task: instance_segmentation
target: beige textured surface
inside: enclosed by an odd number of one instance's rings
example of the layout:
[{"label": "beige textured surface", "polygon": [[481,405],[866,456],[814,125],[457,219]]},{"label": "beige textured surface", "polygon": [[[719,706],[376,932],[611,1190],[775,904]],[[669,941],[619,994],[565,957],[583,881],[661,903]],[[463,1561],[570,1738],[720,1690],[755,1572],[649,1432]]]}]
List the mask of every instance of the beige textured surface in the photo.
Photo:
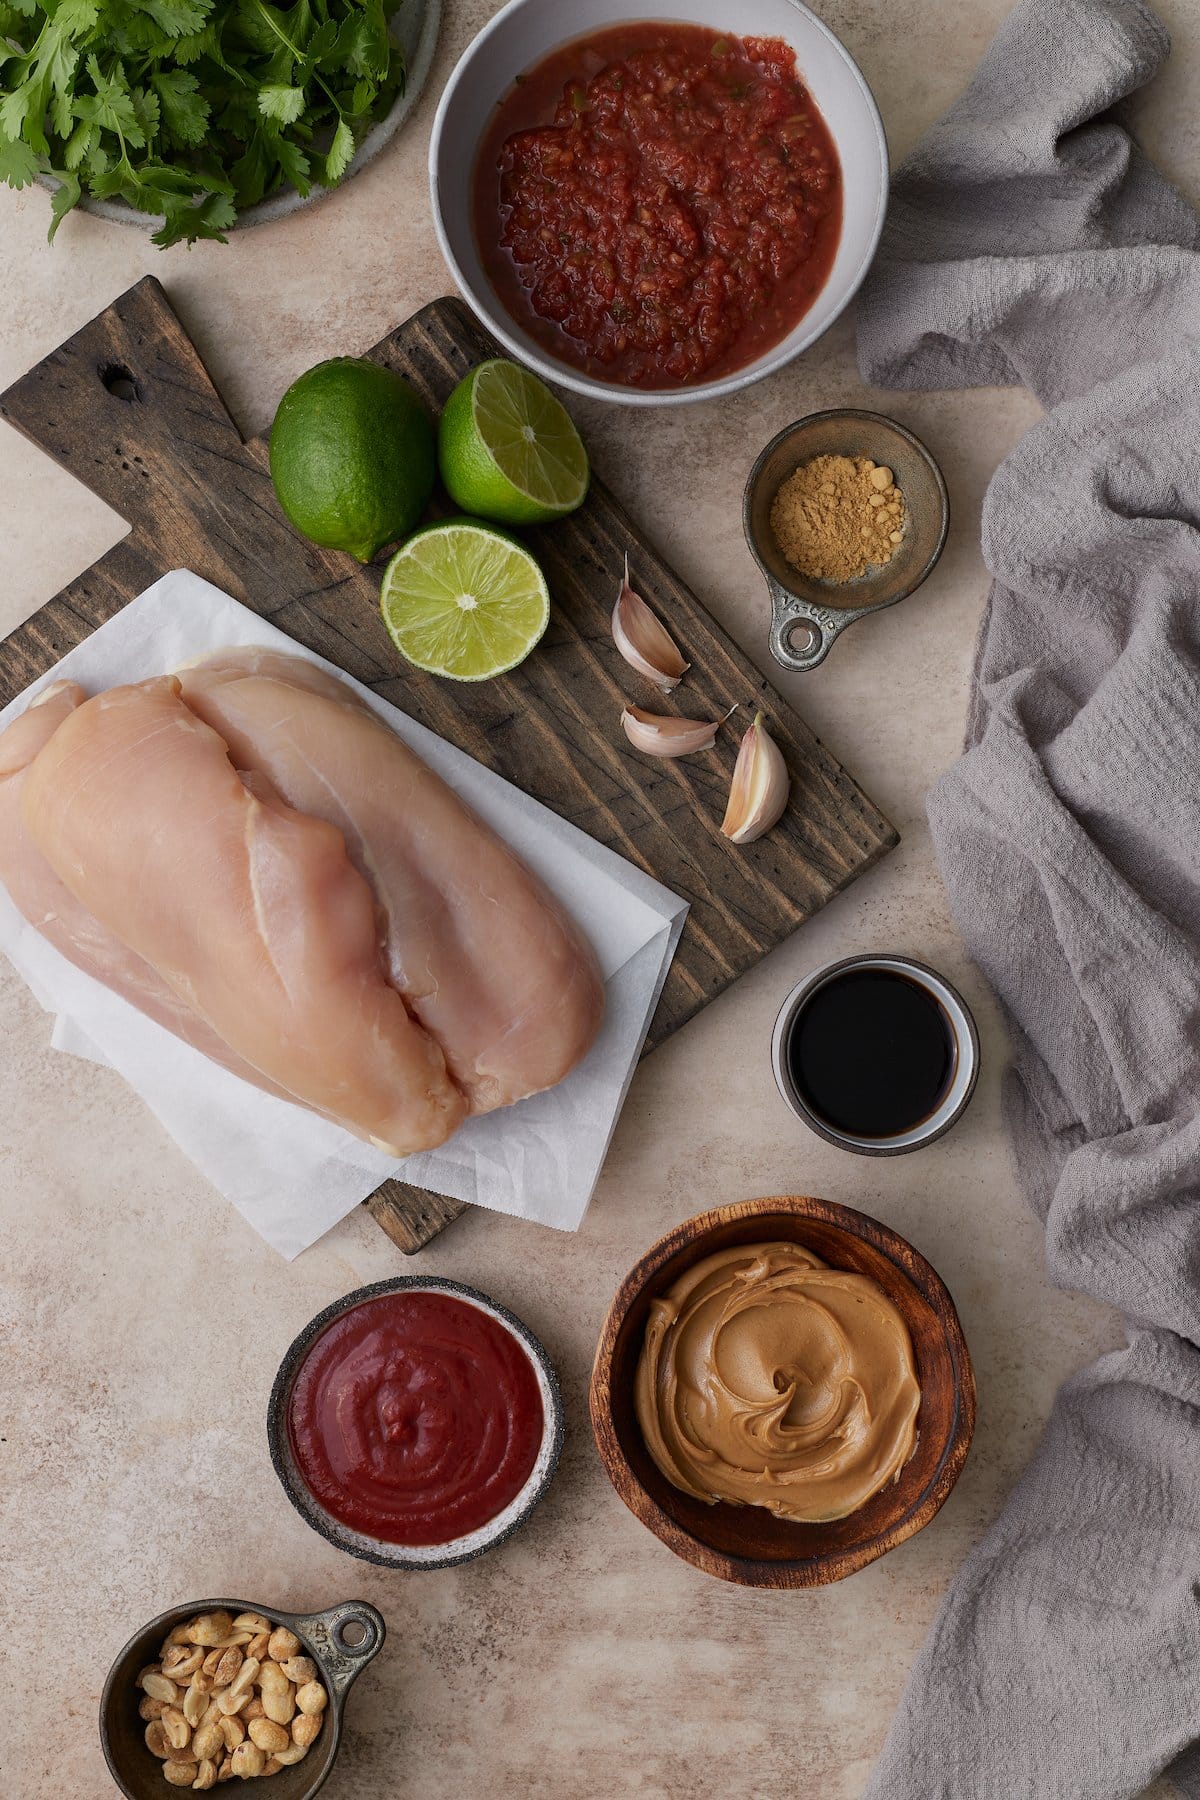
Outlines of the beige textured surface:
[{"label": "beige textured surface", "polygon": [[[1043,1282],[1039,1231],[1018,1199],[998,1120],[1004,1033],[949,921],[924,822],[923,793],[957,752],[972,638],[986,584],[975,541],[981,495],[997,459],[1035,415],[1026,395],[894,397],[863,393],[845,324],[794,370],[722,407],[653,415],[579,409],[598,468],[752,654],[764,655],[765,594],[739,534],[739,491],[750,460],[769,434],[808,409],[844,402],[882,404],[929,441],[948,478],[955,520],[944,562],[918,598],[849,632],[821,671],[792,682],[790,695],[903,831],[901,849],[649,1061],[638,1075],[589,1219],[574,1239],[478,1213],[456,1225],[417,1266],[474,1280],[519,1311],[544,1338],[562,1371],[571,1425],[561,1474],[531,1528],[499,1552],[461,1571],[396,1577],[340,1557],[299,1523],[272,1477],[263,1432],[264,1403],[279,1354],[312,1312],[353,1286],[410,1267],[361,1214],[288,1269],[207,1188],[116,1078],[49,1052],[47,1020],[10,972],[0,969],[0,1114],[3,1589],[18,1692],[0,1726],[0,1792],[9,1800],[94,1800],[110,1791],[95,1733],[95,1703],[109,1659],[132,1628],[161,1607],[217,1590],[300,1609],[363,1594],[387,1614],[390,1641],[351,1701],[349,1733],[328,1800],[567,1800],[760,1800],[849,1800],[860,1793],[914,1653],[950,1574],[998,1506],[1034,1441],[1060,1379],[1118,1337],[1116,1320]],[[709,1582],[675,1560],[624,1511],[602,1477],[585,1419],[586,1372],[607,1297],[631,1261],[669,1223],[720,1200],[790,1190],[814,1191],[879,1214],[932,1258],[957,1298],[979,1373],[980,1427],[964,1479],[925,1533],[840,1587],[813,1594],[756,1595]],[[145,271],[161,277],[244,430],[261,429],[288,380],[320,356],[358,350],[447,285],[428,220],[423,160],[433,98],[459,48],[491,9],[485,0],[451,0],[434,79],[413,125],[338,199],[220,247],[157,254],[139,234],[76,216],[47,250],[45,195],[0,193],[0,386],[15,377]],[[804,1132],[776,1099],[766,1054],[777,1002],[817,962],[860,948],[909,950],[945,969],[977,1007],[986,1058],[978,1097],[961,1128],[929,1151],[881,1163],[850,1158]],[[821,10],[861,59],[900,155],[961,87],[1004,9],[1003,0],[969,0],[952,11],[914,1],[826,0]],[[121,523],[11,433],[0,433],[0,631],[9,629],[118,537]],[[1200,68],[1200,2],[1171,0],[1176,60],[1136,113],[1148,145],[1193,192],[1200,186],[1200,142],[1187,100]]]}]

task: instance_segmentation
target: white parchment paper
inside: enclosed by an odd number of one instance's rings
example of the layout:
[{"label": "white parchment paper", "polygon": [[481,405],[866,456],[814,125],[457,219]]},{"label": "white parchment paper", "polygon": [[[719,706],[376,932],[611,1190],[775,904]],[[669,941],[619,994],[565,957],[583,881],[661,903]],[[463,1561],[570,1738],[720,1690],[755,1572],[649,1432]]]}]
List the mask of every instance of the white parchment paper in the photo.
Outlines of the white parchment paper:
[{"label": "white parchment paper", "polygon": [[[324,1119],[250,1086],[186,1045],[68,962],[24,920],[0,885],[0,944],[44,1008],[56,1015],[52,1041],[57,1048],[112,1066],[134,1087],[177,1143],[268,1242],[289,1259],[311,1244],[391,1174],[459,1199],[565,1229],[576,1229],[586,1210],[686,915],[686,904],[636,868],[334,668],[409,745],[475,808],[545,881],[593,942],[605,980],[606,1016],[599,1038],[585,1061],[553,1090],[467,1123],[442,1148],[395,1162]],[[331,666],[202,579],[181,569],[155,583],[0,712],[0,730],[50,681],[70,677],[91,691],[160,674],[225,646],[268,645]]]}]

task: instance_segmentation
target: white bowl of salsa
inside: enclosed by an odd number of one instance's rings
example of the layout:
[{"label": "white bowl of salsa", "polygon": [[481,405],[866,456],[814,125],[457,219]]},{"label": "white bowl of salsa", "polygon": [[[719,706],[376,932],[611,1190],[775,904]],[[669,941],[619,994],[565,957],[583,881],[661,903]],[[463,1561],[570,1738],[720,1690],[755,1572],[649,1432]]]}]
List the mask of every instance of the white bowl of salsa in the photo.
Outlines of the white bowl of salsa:
[{"label": "white bowl of salsa", "polygon": [[443,91],[431,136],[430,175],[434,218],[443,253],[466,300],[509,352],[564,388],[632,405],[678,404],[732,393],[786,365],[824,334],[853,298],[875,254],[887,204],[888,156],[882,121],[864,77],[833,31],[797,0],[589,0],[587,34],[564,34],[562,0],[510,0],[466,49]]}]

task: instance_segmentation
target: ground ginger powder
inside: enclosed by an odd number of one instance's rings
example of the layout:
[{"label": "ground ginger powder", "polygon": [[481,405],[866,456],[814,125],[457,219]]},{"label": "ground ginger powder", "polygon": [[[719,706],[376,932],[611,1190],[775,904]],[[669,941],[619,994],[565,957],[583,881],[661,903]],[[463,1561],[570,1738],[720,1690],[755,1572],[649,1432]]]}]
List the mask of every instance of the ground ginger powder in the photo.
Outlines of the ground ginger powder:
[{"label": "ground ginger powder", "polygon": [[891,560],[904,535],[906,507],[903,494],[895,484],[892,470],[867,458],[823,454],[800,465],[779,488],[771,509],[770,526],[781,551],[792,566],[810,578],[843,583]]}]

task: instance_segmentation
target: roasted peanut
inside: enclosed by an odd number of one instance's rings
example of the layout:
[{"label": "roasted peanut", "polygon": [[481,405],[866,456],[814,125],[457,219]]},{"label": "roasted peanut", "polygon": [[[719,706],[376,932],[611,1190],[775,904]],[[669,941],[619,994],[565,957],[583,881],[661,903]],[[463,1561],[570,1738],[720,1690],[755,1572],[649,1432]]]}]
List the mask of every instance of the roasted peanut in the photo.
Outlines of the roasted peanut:
[{"label": "roasted peanut", "polygon": [[152,1755],[164,1761],[171,1757],[171,1750],[161,1720],[156,1720],[148,1724],[144,1736],[145,1742]]},{"label": "roasted peanut", "polygon": [[213,1648],[206,1653],[202,1666],[203,1673],[213,1676],[223,1654],[225,1654],[224,1650]]},{"label": "roasted peanut", "polygon": [[215,1786],[217,1775],[217,1764],[210,1759],[204,1759],[200,1763],[194,1780],[192,1784],[194,1790],[203,1791],[210,1789]]},{"label": "roasted peanut", "polygon": [[265,1766],[266,1758],[264,1752],[248,1740],[238,1746],[232,1753],[232,1773],[243,1779],[259,1776]]},{"label": "roasted peanut", "polygon": [[259,1633],[251,1639],[245,1647],[245,1655],[252,1656],[261,1661],[268,1655],[269,1633]]},{"label": "roasted peanut", "polygon": [[230,1752],[246,1737],[246,1729],[241,1719],[236,1715],[222,1716],[219,1724],[226,1750]]},{"label": "roasted peanut", "polygon": [[196,1771],[194,1764],[169,1761],[163,1764],[163,1775],[168,1783],[177,1787],[192,1787]]},{"label": "roasted peanut", "polygon": [[298,1637],[287,1628],[280,1626],[271,1631],[269,1643],[269,1655],[276,1662],[280,1662],[299,1653],[301,1647]]},{"label": "roasted peanut", "polygon": [[217,1780],[219,1784],[227,1781],[233,1779],[233,1773],[231,1756],[226,1755],[222,1762],[218,1771]]},{"label": "roasted peanut", "polygon": [[281,1749],[285,1749],[291,1740],[288,1731],[282,1726],[264,1717],[253,1720],[250,1724],[248,1730],[251,1741],[268,1754],[273,1754]]},{"label": "roasted peanut", "polygon": [[214,1694],[208,1696],[205,1710],[199,1722],[199,1728],[214,1723],[219,1723],[221,1716],[218,1696]]},{"label": "roasted peanut", "polygon": [[244,1630],[254,1634],[265,1632],[269,1634],[272,1629],[271,1622],[262,1615],[254,1612],[243,1612],[232,1621],[234,1630]]},{"label": "roasted peanut", "polygon": [[207,1710],[208,1698],[204,1690],[196,1686],[194,1680],[184,1693],[181,1710],[190,1728],[195,1728]]},{"label": "roasted peanut", "polygon": [[230,1685],[230,1692],[242,1696],[249,1697],[259,1674],[260,1665],[257,1659],[244,1658],[235,1677]]},{"label": "roasted peanut", "polygon": [[139,1704],[139,1715],[143,1721],[153,1721],[159,1718],[166,1703],[146,1695]]},{"label": "roasted peanut", "polygon": [[281,1691],[288,1686],[288,1678],[279,1664],[271,1659],[261,1663],[258,1679],[259,1684],[263,1691],[273,1690]]},{"label": "roasted peanut", "polygon": [[236,1692],[232,1686],[218,1691],[216,1698],[219,1709],[223,1716],[228,1716],[238,1713],[242,1707],[248,1704],[250,1696],[249,1690]]},{"label": "roasted peanut", "polygon": [[284,1660],[281,1666],[289,1680],[299,1686],[317,1679],[317,1668],[312,1658],[306,1655],[300,1654]]},{"label": "roasted peanut", "polygon": [[164,1709],[160,1722],[168,1743],[174,1751],[183,1751],[189,1746],[191,1738],[191,1724],[177,1707],[169,1706]]},{"label": "roasted peanut", "polygon": [[295,1691],[289,1682],[281,1690],[264,1688],[261,1695],[263,1711],[266,1717],[280,1724],[289,1724],[295,1713]]},{"label": "roasted peanut", "polygon": [[203,1663],[204,1653],[198,1646],[178,1644],[173,1645],[168,1642],[163,1651],[161,1668],[162,1673],[182,1685],[186,1684]]},{"label": "roasted peanut", "polygon": [[242,1650],[237,1647],[230,1647],[214,1653],[219,1658],[211,1672],[214,1685],[219,1688],[230,1685],[234,1681],[240,1670],[244,1659]]},{"label": "roasted peanut", "polygon": [[228,1612],[219,1611],[210,1614],[200,1615],[191,1621],[188,1630],[187,1641],[192,1644],[211,1648],[229,1639],[234,1629],[233,1620]]},{"label": "roasted peanut", "polygon": [[264,1777],[270,1776],[276,1774],[284,1765],[280,1763],[277,1756],[271,1755],[264,1766],[263,1773]]},{"label": "roasted peanut", "polygon": [[179,1697],[179,1689],[172,1680],[155,1670],[143,1674],[140,1684],[146,1694],[167,1704],[174,1705]]},{"label": "roasted peanut", "polygon": [[224,1754],[225,1742],[221,1726],[217,1721],[199,1725],[195,1731],[192,1740],[192,1748],[200,1761],[216,1758]]},{"label": "roasted peanut", "polygon": [[302,1760],[308,1754],[308,1746],[292,1743],[289,1748],[274,1753],[272,1760],[284,1767],[291,1766]]},{"label": "roasted peanut", "polygon": [[247,1727],[251,1721],[267,1716],[259,1693],[254,1693],[245,1707],[241,1709],[241,1716]]},{"label": "roasted peanut", "polygon": [[327,1707],[328,1697],[320,1681],[311,1681],[296,1689],[296,1703],[300,1713],[318,1715]]},{"label": "roasted peanut", "polygon": [[320,1715],[300,1713],[292,1720],[291,1733],[293,1742],[306,1748],[312,1744],[320,1733],[322,1721]]}]

